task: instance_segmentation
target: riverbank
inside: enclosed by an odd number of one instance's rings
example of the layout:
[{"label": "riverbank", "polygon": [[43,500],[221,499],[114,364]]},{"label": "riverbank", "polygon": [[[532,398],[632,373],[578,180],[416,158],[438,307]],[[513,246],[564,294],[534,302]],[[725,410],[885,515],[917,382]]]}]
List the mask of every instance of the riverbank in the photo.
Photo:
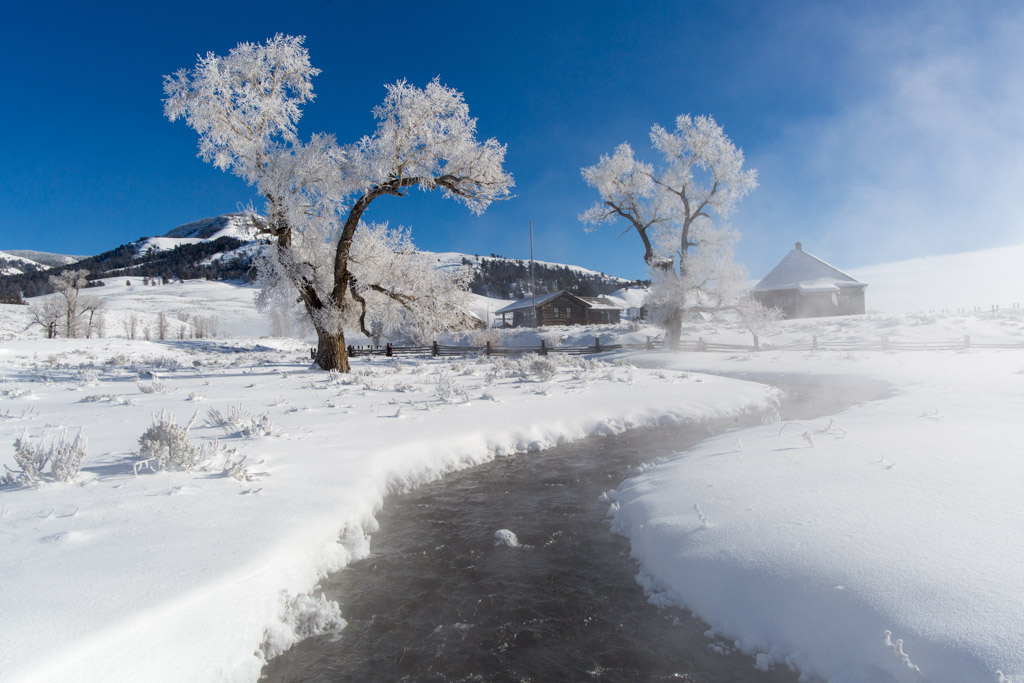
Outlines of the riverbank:
[{"label": "riverbank", "polygon": [[656,603],[684,605],[713,626],[709,634],[718,648],[736,647],[754,656],[757,667],[788,666],[825,681],[994,681],[1024,676],[1024,582],[1020,492],[1024,489],[1024,438],[1017,422],[1024,411],[1024,358],[1019,351],[972,351],[956,353],[797,353],[633,355],[636,363],[663,368],[735,373],[845,374],[883,379],[895,385],[893,396],[815,420],[765,425],[716,437],[627,481],[610,494],[615,530],[631,538],[632,553],[642,564],[640,579]]},{"label": "riverbank", "polygon": [[[75,481],[4,487],[0,493],[0,601],[5,606],[0,628],[0,679],[16,681],[255,681],[265,659],[309,634],[343,628],[344,616],[314,588],[321,576],[365,555],[382,497],[498,456],[669,421],[695,421],[770,408],[775,395],[762,385],[674,370],[648,370],[569,357],[477,360],[360,359],[347,377],[309,369],[306,345],[282,340],[224,340],[165,343],[102,339],[8,342],[0,354],[0,442],[10,444],[20,436],[43,448],[64,433],[70,442],[81,430],[88,440],[86,465]],[[204,462],[189,472],[152,471],[134,455],[143,431],[173,415],[180,426],[196,415],[188,439],[208,446]],[[3,463],[17,470],[9,446],[0,456]]]}]

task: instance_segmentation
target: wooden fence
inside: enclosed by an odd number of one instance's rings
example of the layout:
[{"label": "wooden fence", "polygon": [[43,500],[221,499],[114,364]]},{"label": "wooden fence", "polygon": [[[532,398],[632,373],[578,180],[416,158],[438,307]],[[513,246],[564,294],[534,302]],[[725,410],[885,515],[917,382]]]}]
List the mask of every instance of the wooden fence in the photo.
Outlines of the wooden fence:
[{"label": "wooden fence", "polygon": [[506,356],[533,353],[544,355],[551,353],[564,353],[574,355],[592,354],[624,349],[639,350],[653,350],[662,346],[661,340],[648,337],[646,343],[632,344],[604,344],[596,336],[593,344],[572,346],[549,346],[542,339],[539,346],[503,346],[493,345],[489,342],[482,346],[442,345],[435,341],[429,346],[397,346],[389,343],[384,346],[348,346],[348,357],[363,356],[382,356],[391,357],[409,355],[430,355],[434,357],[469,355]]},{"label": "wooden fence", "polygon": [[[912,342],[895,341],[884,336],[876,340],[849,341],[821,339],[813,335],[810,341],[781,344],[765,344],[755,337],[753,344],[731,344],[708,342],[701,338],[694,341],[682,341],[679,346],[680,351],[709,352],[743,352],[776,350],[790,351],[931,351],[977,349],[1024,349],[1024,343],[974,343],[968,335],[956,341]],[[631,344],[606,344],[595,338],[592,345],[560,346],[549,346],[542,340],[539,346],[500,346],[489,343],[482,346],[442,345],[435,341],[431,345],[413,346],[400,346],[389,344],[382,346],[348,346],[348,357],[365,356],[379,356],[392,357],[412,355],[440,357],[470,355],[505,356],[533,353],[543,355],[550,353],[563,353],[575,355],[593,354],[624,349],[633,350],[655,350],[663,347],[663,339],[647,337],[646,342]]]}]

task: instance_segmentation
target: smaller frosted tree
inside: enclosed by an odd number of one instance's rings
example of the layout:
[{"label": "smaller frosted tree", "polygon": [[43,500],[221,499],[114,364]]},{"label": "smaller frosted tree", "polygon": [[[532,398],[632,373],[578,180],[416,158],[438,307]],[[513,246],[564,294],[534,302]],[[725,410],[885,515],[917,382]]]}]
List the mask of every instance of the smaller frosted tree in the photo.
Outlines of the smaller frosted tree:
[{"label": "smaller frosted tree", "polygon": [[82,295],[81,290],[87,286],[87,270],[68,270],[49,277],[49,283],[56,293],[32,308],[33,323],[42,326],[50,338],[60,333],[69,338],[79,337],[85,324],[87,336],[91,336],[96,329],[98,321],[96,317],[103,306],[103,301],[97,297]]},{"label": "smaller frosted tree", "polygon": [[667,344],[677,348],[686,311],[731,309],[744,300],[746,272],[733,261],[733,249],[739,235],[725,221],[742,198],[756,187],[756,171],[743,169],[744,156],[711,117],[680,115],[672,132],[654,124],[650,133],[651,144],[663,161],[660,167],[636,159],[629,143],[619,145],[612,156],[602,156],[598,164],[581,169],[584,180],[598,191],[601,199],[579,217],[592,230],[603,223],[625,223],[625,232],[635,231],[644,245],[643,257],[650,270],[652,286],[647,303],[651,318],[665,328]]}]

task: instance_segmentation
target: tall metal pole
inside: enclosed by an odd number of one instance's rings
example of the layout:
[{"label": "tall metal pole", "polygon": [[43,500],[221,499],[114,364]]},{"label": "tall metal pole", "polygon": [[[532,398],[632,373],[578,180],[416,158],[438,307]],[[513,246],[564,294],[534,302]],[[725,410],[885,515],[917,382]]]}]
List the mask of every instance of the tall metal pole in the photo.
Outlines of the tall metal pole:
[{"label": "tall metal pole", "polygon": [[530,220],[530,271],[531,283],[533,327],[537,328],[536,291],[534,273],[534,256],[532,220]]}]

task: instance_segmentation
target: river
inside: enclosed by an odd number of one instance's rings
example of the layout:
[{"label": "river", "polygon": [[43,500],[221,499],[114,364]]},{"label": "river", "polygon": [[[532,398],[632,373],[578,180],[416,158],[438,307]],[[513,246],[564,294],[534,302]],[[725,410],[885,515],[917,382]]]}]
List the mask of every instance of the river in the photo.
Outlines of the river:
[{"label": "river", "polygon": [[[339,602],[348,625],[339,636],[311,637],[267,664],[262,679],[269,682],[326,681],[759,681],[797,681],[797,675],[784,668],[769,672],[755,671],[750,655],[714,653],[705,634],[708,626],[683,610],[658,609],[649,604],[635,578],[639,567],[629,556],[629,541],[610,532],[605,521],[609,505],[598,497],[631,476],[641,465],[690,447],[716,432],[761,422],[762,415],[745,418],[636,430],[618,435],[590,438],[541,452],[504,457],[388,499],[377,517],[381,528],[373,535],[370,556],[329,577],[321,585],[328,597]],[[773,383],[788,392],[779,410],[784,421],[831,415],[854,403],[880,398],[890,391],[888,384],[863,378],[763,375],[738,377]],[[495,531],[506,529],[516,534],[520,546],[495,545]]]}]

